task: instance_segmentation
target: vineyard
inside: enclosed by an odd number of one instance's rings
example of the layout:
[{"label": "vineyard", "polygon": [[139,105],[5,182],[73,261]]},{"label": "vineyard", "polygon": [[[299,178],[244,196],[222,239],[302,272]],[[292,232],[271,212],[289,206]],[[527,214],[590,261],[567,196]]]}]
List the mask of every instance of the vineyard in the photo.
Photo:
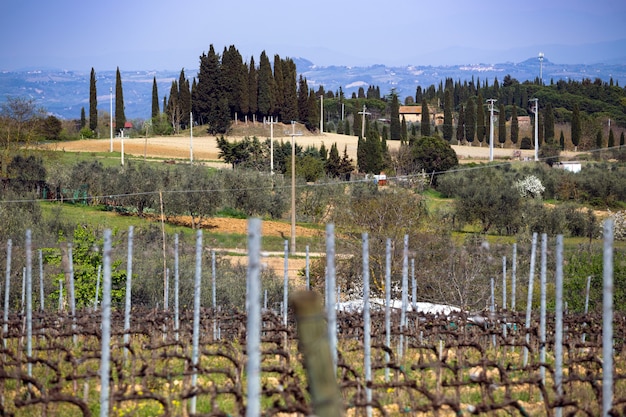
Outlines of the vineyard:
[{"label": "vineyard", "polygon": [[[261,220],[248,220],[248,262],[245,305],[222,307],[216,304],[216,274],[212,267],[212,308],[201,307],[202,271],[203,246],[201,229],[196,234],[193,309],[179,306],[178,240],[176,236],[173,295],[165,284],[164,302],[174,298],[174,306],[135,306],[131,305],[133,228],[129,228],[125,304],[112,301],[111,230],[104,230],[102,299],[99,305],[100,269],[93,304],[76,309],[72,255],[69,251],[68,309],[33,308],[32,245],[30,230],[26,235],[21,308],[10,308],[11,240],[7,246],[7,271],[5,284],[0,376],[0,416],[233,416],[342,415],[318,412],[322,402],[340,402],[346,416],[413,416],[508,415],[586,416],[626,414],[626,315],[612,310],[612,222],[604,222],[604,296],[602,313],[572,313],[563,307],[563,236],[556,238],[556,303],[554,312],[546,312],[546,234],[541,235],[541,311],[532,311],[533,272],[529,281],[529,300],[525,315],[506,301],[506,273],[503,279],[503,308],[496,308],[493,277],[491,283],[491,304],[488,311],[469,313],[455,307],[426,311],[416,300],[414,276],[410,304],[408,289],[408,235],[404,240],[401,299],[392,299],[390,273],[385,274],[385,299],[370,299],[368,234],[363,235],[363,296],[348,303],[336,303],[334,225],[326,225],[326,273],[325,302],[318,296],[319,309],[304,314],[298,297],[312,294],[311,290],[298,293],[289,300],[288,277],[286,271],[281,303],[261,306]],[[319,394],[320,378],[313,376],[322,368],[329,371],[326,386],[337,384],[336,401]],[[530,271],[534,271],[537,236],[533,235]],[[387,260],[392,242],[387,239]],[[316,359],[328,356],[326,363]]]},{"label": "vineyard", "polygon": [[[386,346],[383,314],[374,312],[372,316],[372,382],[366,383],[363,376],[363,316],[356,313],[339,313],[337,318],[339,341],[338,380],[347,415],[364,415],[368,405],[379,415],[465,415],[486,413],[490,415],[553,415],[556,406],[564,407],[565,415],[599,415],[602,389],[601,318],[590,315],[565,315],[564,396],[555,395],[553,380],[554,364],[550,353],[545,363],[539,361],[539,329],[535,325],[529,329],[530,343],[525,342],[526,330],[519,315],[501,312],[495,316],[484,316],[485,322],[479,325],[464,315],[444,317],[408,313],[409,326],[401,333],[399,313],[392,315],[392,344]],[[191,312],[182,314],[180,330],[174,331],[171,313],[154,310],[134,311],[128,341],[125,345],[122,313],[113,314],[111,370],[111,415],[164,416],[187,415],[187,404],[192,396],[197,396],[197,415],[212,416],[244,415],[246,406],[245,364],[246,318],[244,313],[222,313],[208,309],[202,311],[198,384],[192,389]],[[100,347],[101,330],[97,311],[83,310],[74,316],[50,313],[33,315],[33,354],[28,358],[24,353],[24,319],[20,314],[11,315],[2,351],[0,415],[29,416],[98,415]],[[262,358],[261,367],[262,415],[310,415],[312,411],[307,390],[305,369],[300,364],[293,320],[284,327],[280,316],[265,311],[262,323]],[[621,351],[626,333],[626,316],[615,316],[615,416],[626,413],[626,352]],[[554,352],[554,340],[548,338],[547,352]],[[554,334],[554,322],[548,319],[548,335]],[[366,402],[366,387],[372,390],[372,402]],[[523,365],[524,348],[529,350],[529,361]],[[542,368],[546,376],[542,384]]]}]

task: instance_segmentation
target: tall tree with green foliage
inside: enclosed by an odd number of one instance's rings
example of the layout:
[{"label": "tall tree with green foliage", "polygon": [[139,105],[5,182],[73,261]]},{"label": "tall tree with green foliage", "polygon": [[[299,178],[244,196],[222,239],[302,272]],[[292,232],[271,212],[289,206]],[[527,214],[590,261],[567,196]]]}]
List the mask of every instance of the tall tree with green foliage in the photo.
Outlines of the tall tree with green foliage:
[{"label": "tall tree with green foliage", "polygon": [[158,116],[160,111],[159,106],[159,100],[158,89],[156,79],[156,77],[153,77],[152,96],[152,101],[151,118],[154,119]]},{"label": "tall tree with green foliage", "polygon": [[500,104],[499,108],[498,119],[498,140],[501,145],[503,148],[506,141],[506,119],[505,108],[504,104]]},{"label": "tall tree with green foliage", "polygon": [[308,98],[309,100],[309,92],[307,80],[300,74],[298,84],[297,98],[298,108],[298,120],[304,122],[308,119],[309,105]]},{"label": "tall tree with green foliage", "polygon": [[284,98],[283,107],[279,116],[282,121],[287,121],[296,120],[298,117],[298,100],[297,87],[298,89],[296,64],[290,57],[280,62],[283,67],[282,73],[284,78],[283,82]]},{"label": "tall tree with green foliage", "polygon": [[471,145],[475,138],[476,126],[476,106],[473,99],[470,98],[466,104],[465,113],[465,138],[467,142]]},{"label": "tall tree with green foliage", "polygon": [[248,111],[251,116],[257,113],[258,109],[258,77],[257,70],[255,64],[254,57],[250,57],[250,63],[248,67]]},{"label": "tall tree with green foliage", "polygon": [[610,129],[609,132],[608,140],[607,145],[608,148],[613,148],[615,145],[615,139],[613,131],[613,129]]},{"label": "tall tree with green foliage", "polygon": [[560,133],[559,142],[560,149],[563,150],[565,149],[565,139],[563,131],[561,129]]},{"label": "tall tree with green foliage", "polygon": [[514,104],[511,111],[511,124],[510,139],[513,144],[517,144],[519,137],[519,124],[517,112],[517,106]]},{"label": "tall tree with green foliage", "polygon": [[447,87],[445,91],[444,102],[444,107],[443,132],[443,137],[445,141],[451,142],[453,135],[453,104],[452,89]]},{"label": "tall tree with green foliage", "polygon": [[460,104],[459,108],[457,125],[456,134],[456,139],[458,144],[461,145],[465,137],[465,113],[464,106]]},{"label": "tall tree with green foliage", "polygon": [[602,131],[600,130],[598,130],[596,136],[595,143],[596,149],[599,149],[603,147],[603,138]]},{"label": "tall tree with green foliage", "polygon": [[225,133],[230,125],[230,117],[228,103],[228,99],[224,93],[223,81],[222,77],[220,59],[219,55],[215,53],[213,45],[211,44],[208,53],[203,53],[200,59],[200,67],[198,75],[198,82],[195,90],[194,105],[193,107],[197,109],[199,114],[193,116],[195,120],[208,124],[208,132],[212,134],[219,133]]},{"label": "tall tree with green foliage", "polygon": [[421,111],[422,109],[421,117],[421,121],[420,130],[421,136],[430,136],[431,132],[430,117],[427,101],[422,99],[422,104]]},{"label": "tall tree with green foliage", "polygon": [[551,103],[549,101],[544,109],[543,116],[543,124],[544,138],[546,142],[548,142],[553,139],[555,139],[555,121],[553,108]]},{"label": "tall tree with green foliage", "polygon": [[620,141],[619,143],[620,147],[624,146],[625,144],[625,135],[623,130],[620,135]]},{"label": "tall tree with green foliage", "polygon": [[244,72],[243,58],[233,44],[228,49],[224,48],[221,60],[221,68],[223,83],[224,95],[227,100],[229,111],[229,116],[232,118],[242,116],[242,110],[245,106],[243,104],[248,88],[246,80],[248,74]]},{"label": "tall tree with green foliage", "polygon": [[92,66],[90,78],[89,109],[89,129],[93,131],[97,129],[98,116],[97,107],[97,99],[96,80],[96,76],[94,68]]},{"label": "tall tree with green foliage", "polygon": [[80,124],[80,129],[83,129],[86,125],[86,119],[85,108],[83,107],[81,107]]},{"label": "tall tree with green foliage", "polygon": [[178,105],[180,109],[180,123],[186,126],[189,122],[189,118],[191,111],[192,106],[191,101],[191,91],[190,87],[189,82],[186,77],[183,68],[180,73],[179,77],[178,86]]},{"label": "tall tree with green foliage", "polygon": [[126,122],[124,101],[123,98],[123,92],[121,76],[120,72],[119,67],[117,67],[116,78],[116,82],[115,111],[115,115],[116,131],[121,132],[124,127]]},{"label": "tall tree with green foliage", "polygon": [[572,114],[571,127],[571,139],[576,151],[582,136],[582,128],[580,115],[580,111],[579,106],[575,102]]},{"label": "tall tree with green foliage", "polygon": [[313,89],[309,90],[308,105],[307,119],[304,122],[308,130],[313,130],[319,127],[320,123],[319,101]]},{"label": "tall tree with green foliage", "polygon": [[408,127],[404,115],[402,116],[401,125],[401,141],[405,143],[408,141]]},{"label": "tall tree with green foliage", "polygon": [[398,97],[395,91],[392,91],[391,97],[390,110],[390,140],[401,140],[402,136],[401,123],[399,113],[399,104]]},{"label": "tall tree with green foliage", "polygon": [[487,130],[486,129],[486,120],[485,116],[484,105],[483,106],[484,100],[482,95],[479,91],[476,102],[476,136],[478,141],[481,145],[485,138]]},{"label": "tall tree with green foliage", "polygon": [[274,63],[273,68],[274,72],[275,92],[275,115],[279,115],[282,113],[285,106],[285,78],[283,72],[283,68],[282,61],[279,55],[275,53],[274,59]]},{"label": "tall tree with green foliage", "polygon": [[[275,110],[276,96],[275,98],[276,90],[273,73],[269,59],[265,51],[263,51],[260,56],[260,60],[258,76],[258,99],[257,97],[259,115],[262,117],[269,116],[273,114]],[[308,88],[306,92],[308,95]]]}]

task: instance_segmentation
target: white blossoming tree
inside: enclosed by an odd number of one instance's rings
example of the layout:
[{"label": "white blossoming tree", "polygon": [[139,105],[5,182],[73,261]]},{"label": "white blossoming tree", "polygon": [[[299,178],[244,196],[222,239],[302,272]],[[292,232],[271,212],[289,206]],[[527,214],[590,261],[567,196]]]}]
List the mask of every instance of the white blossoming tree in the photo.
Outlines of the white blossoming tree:
[{"label": "white blossoming tree", "polygon": [[617,212],[613,213],[609,210],[609,212],[614,221],[613,236],[615,240],[626,240],[626,210],[621,210]]},{"label": "white blossoming tree", "polygon": [[516,182],[515,187],[518,191],[522,197],[541,198],[542,193],[545,191],[545,188],[537,177],[533,175],[530,175]]}]

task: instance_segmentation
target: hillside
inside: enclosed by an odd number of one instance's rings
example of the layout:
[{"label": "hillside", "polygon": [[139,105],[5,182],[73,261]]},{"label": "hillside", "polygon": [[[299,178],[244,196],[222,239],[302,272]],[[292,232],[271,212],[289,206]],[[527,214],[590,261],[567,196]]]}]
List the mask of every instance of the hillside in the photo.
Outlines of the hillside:
[{"label": "hillside", "polygon": [[[506,74],[520,81],[533,80],[539,76],[539,63],[535,57],[519,63],[506,62],[495,64],[465,64],[445,66],[433,66],[421,65],[398,67],[379,65],[365,67],[319,66],[305,59],[296,59],[297,73],[307,79],[308,86],[316,90],[322,85],[328,91],[336,91],[341,87],[347,96],[369,86],[379,86],[382,94],[387,94],[394,88],[400,97],[414,96],[418,85],[425,89],[431,85],[437,85],[448,77],[458,81],[487,80],[491,83],[497,78],[502,81]],[[78,71],[40,68],[21,71],[4,71],[0,73],[0,102],[8,96],[26,96],[34,99],[37,105],[44,108],[51,114],[64,119],[79,119],[82,106],[89,110],[89,71]],[[177,80],[181,70],[161,71],[138,69],[133,71],[121,70],[124,92],[125,113],[128,119],[145,119],[150,115],[151,106],[152,80],[156,78],[160,97],[169,94],[172,81]],[[550,80],[570,80],[579,81],[586,78],[618,81],[620,85],[626,85],[626,65],[622,64],[557,64],[546,59],[543,63],[543,78],[547,84]],[[99,110],[108,113],[110,106],[109,89],[115,86],[115,71],[96,68]],[[191,78],[197,77],[197,69],[186,69],[186,75]]]}]

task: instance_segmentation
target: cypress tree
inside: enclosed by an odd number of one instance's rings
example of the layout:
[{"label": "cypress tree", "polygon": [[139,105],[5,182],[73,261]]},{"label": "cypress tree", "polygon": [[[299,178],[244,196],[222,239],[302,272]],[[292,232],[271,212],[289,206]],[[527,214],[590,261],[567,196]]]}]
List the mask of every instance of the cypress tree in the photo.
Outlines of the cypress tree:
[{"label": "cypress tree", "polygon": [[470,144],[474,141],[475,137],[476,127],[476,107],[473,99],[469,99],[466,106],[465,113],[465,138]]},{"label": "cypress tree", "polygon": [[85,108],[83,107],[81,108],[80,125],[80,129],[82,130],[86,125],[86,119]]},{"label": "cypress tree", "polygon": [[456,132],[456,136],[457,142],[460,146],[461,145],[464,139],[465,135],[465,113],[464,108],[461,104],[459,108],[457,127]]},{"label": "cypress tree", "polygon": [[608,140],[607,145],[608,148],[613,148],[615,145],[615,140],[614,136],[613,129],[610,129],[609,132]]},{"label": "cypress tree", "polygon": [[292,59],[288,58],[282,61],[283,69],[282,73],[284,78],[283,84],[284,96],[284,106],[280,115],[283,121],[297,120],[298,115],[298,104],[297,85],[298,87],[296,64]]},{"label": "cypress tree", "polygon": [[402,138],[401,124],[399,114],[399,103],[397,94],[393,90],[391,95],[390,114],[390,140],[401,140]]},{"label": "cypress tree", "polygon": [[430,118],[428,106],[426,100],[424,100],[426,99],[422,100],[422,104],[421,111],[422,109],[421,118],[421,128],[420,132],[422,137],[429,136],[430,136],[431,133]]},{"label": "cypress tree", "polygon": [[97,129],[97,121],[98,116],[97,111],[97,100],[96,81],[96,77],[94,68],[92,66],[90,78],[89,109],[89,129],[93,131]]},{"label": "cypress tree", "polygon": [[119,132],[125,127],[126,119],[124,110],[123,91],[121,77],[119,67],[117,67],[116,78],[116,90],[115,103],[115,115],[116,131]]},{"label": "cypress tree", "polygon": [[560,148],[561,150],[565,150],[565,139],[563,131],[561,129],[560,133],[559,142]]},{"label": "cypress tree", "polygon": [[191,93],[190,89],[189,82],[185,76],[184,69],[182,69],[179,77],[178,88],[177,95],[178,93],[178,103],[180,115],[180,123],[186,125],[190,115],[191,111]]},{"label": "cypress tree", "polygon": [[169,97],[167,104],[166,114],[175,132],[178,133],[180,128],[181,118],[181,108],[179,104],[179,90],[177,81],[173,80],[171,84],[170,92]]},{"label": "cypress tree", "polygon": [[306,79],[301,74],[299,77],[297,96],[298,119],[303,122],[304,122],[308,119],[309,103],[308,104],[309,92],[308,85]]},{"label": "cypress tree", "polygon": [[404,114],[402,117],[401,124],[401,141],[405,143],[408,141],[408,129],[405,117],[404,118]]},{"label": "cypress tree", "polygon": [[307,117],[305,121],[305,125],[308,130],[313,130],[319,128],[320,122],[319,102],[315,93],[312,88],[309,92]]},{"label": "cypress tree", "polygon": [[582,134],[581,121],[580,116],[580,112],[578,104],[574,104],[572,115],[571,128],[571,136],[572,142],[576,151],[580,141]]},{"label": "cypress tree", "polygon": [[625,135],[623,131],[622,131],[620,135],[620,141],[619,143],[620,147],[624,146],[625,144]]},{"label": "cypress tree", "polygon": [[248,99],[249,113],[251,116],[257,113],[258,109],[258,77],[254,59],[254,57],[251,57],[250,60],[248,76]]},{"label": "cypress tree", "polygon": [[341,161],[336,142],[331,147],[325,166],[325,170],[326,174],[330,177],[337,178],[340,174],[340,169]]},{"label": "cypress tree", "polygon": [[602,148],[603,140],[602,134],[601,130],[598,130],[596,137],[595,144],[597,149],[598,149]]},{"label": "cypress tree", "polygon": [[275,115],[279,115],[282,114],[285,104],[285,85],[284,87],[285,80],[283,72],[283,68],[282,61],[279,55],[275,53],[274,60],[274,71],[275,93]]},{"label": "cypress tree", "polygon": [[152,95],[152,103],[151,116],[153,119],[159,116],[159,102],[158,89],[156,79],[156,77],[153,78]]},{"label": "cypress tree", "polygon": [[486,129],[486,121],[484,108],[483,104],[484,102],[482,94],[479,92],[476,103],[476,134],[478,142],[482,145],[486,135],[487,130]]},{"label": "cypress tree", "polygon": [[449,142],[452,140],[453,132],[453,123],[452,108],[453,106],[452,101],[453,101],[451,88],[445,88],[444,105],[444,109],[443,132],[443,139]]},{"label": "cypress tree", "polygon": [[[260,55],[260,60],[258,78],[258,96],[257,100],[258,104],[258,111],[261,117],[272,115],[274,113],[275,105],[275,85],[271,65],[267,55],[264,50]],[[308,99],[308,88],[305,93]]]},{"label": "cypress tree", "polygon": [[499,108],[498,125],[498,138],[499,142],[501,145],[503,148],[506,141],[506,119],[505,108],[504,104],[500,104]]},{"label": "cypress tree", "polygon": [[519,138],[519,123],[517,113],[517,107],[514,103],[511,112],[511,126],[510,137],[512,144],[516,144]]},{"label": "cypress tree", "polygon": [[555,138],[555,127],[554,114],[552,106],[550,102],[548,102],[544,110],[543,121],[544,129],[544,138],[546,142],[548,142]]}]

